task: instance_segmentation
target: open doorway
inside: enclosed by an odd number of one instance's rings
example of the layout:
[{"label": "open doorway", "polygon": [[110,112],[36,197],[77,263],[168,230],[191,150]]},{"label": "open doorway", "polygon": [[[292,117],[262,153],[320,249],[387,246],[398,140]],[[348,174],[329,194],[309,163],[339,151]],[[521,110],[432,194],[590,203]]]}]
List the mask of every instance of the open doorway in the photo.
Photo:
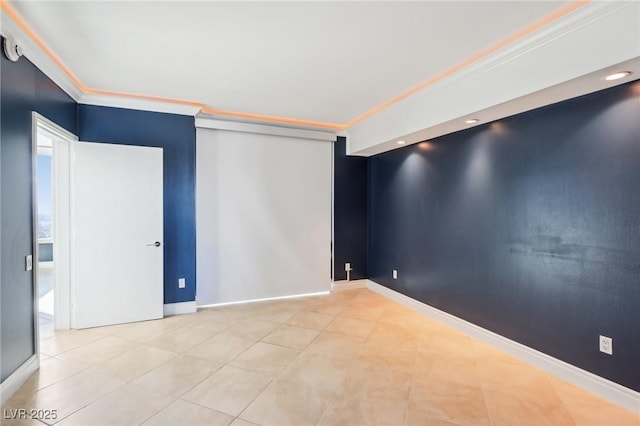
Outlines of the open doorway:
[{"label": "open doorway", "polygon": [[71,221],[70,204],[70,179],[71,149],[77,137],[40,115],[33,112],[33,129],[34,223],[34,291],[36,311],[35,331],[39,341],[52,337],[56,330],[69,330],[71,312],[70,305],[70,225]]},{"label": "open doorway", "polygon": [[37,197],[37,236],[38,252],[37,264],[39,281],[38,290],[38,322],[40,339],[45,339],[53,335],[54,327],[54,285],[55,281],[54,270],[54,246],[55,242],[53,204],[53,172],[52,168],[53,152],[53,138],[42,127],[38,125],[37,140],[37,157],[36,161]]},{"label": "open doorway", "polygon": [[33,116],[34,228],[34,301],[36,314],[35,329],[39,341],[49,338],[59,330],[77,329],[163,318],[163,152],[162,148],[88,142],[78,143],[77,137],[34,112]]}]

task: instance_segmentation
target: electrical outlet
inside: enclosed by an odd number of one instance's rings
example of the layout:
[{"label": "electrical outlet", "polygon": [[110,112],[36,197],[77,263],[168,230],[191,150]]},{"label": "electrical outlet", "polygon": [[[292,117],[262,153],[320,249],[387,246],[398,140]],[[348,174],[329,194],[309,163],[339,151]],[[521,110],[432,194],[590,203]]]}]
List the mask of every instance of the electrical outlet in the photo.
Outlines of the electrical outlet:
[{"label": "electrical outlet", "polygon": [[397,279],[398,278],[398,274],[397,270],[393,270],[392,273],[393,279]]},{"label": "electrical outlet", "polygon": [[599,338],[599,348],[601,352],[611,355],[613,354],[612,342],[612,338],[610,337],[600,335]]},{"label": "electrical outlet", "polygon": [[351,271],[351,264],[349,263],[345,263],[345,271]]},{"label": "electrical outlet", "polygon": [[186,282],[185,278],[179,278],[178,283],[179,288],[185,288],[186,284]]}]

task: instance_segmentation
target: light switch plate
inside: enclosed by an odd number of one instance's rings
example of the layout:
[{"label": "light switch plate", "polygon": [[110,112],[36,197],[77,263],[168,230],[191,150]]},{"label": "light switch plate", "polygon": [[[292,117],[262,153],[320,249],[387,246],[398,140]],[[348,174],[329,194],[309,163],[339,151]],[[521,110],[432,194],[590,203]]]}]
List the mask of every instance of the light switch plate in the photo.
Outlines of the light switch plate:
[{"label": "light switch plate", "polygon": [[28,271],[32,271],[33,267],[33,259],[32,255],[27,255],[25,259],[25,270]]}]

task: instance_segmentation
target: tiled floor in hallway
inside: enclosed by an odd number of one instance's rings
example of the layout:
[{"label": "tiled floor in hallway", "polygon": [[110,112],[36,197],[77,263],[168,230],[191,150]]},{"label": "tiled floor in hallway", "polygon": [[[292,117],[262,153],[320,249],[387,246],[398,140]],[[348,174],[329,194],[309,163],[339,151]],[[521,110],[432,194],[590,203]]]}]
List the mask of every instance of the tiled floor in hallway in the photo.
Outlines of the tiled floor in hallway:
[{"label": "tiled floor in hallway", "polygon": [[[62,425],[231,425],[235,426],[374,425],[640,425],[640,417],[566,383],[452,329],[364,288],[317,297],[228,306],[147,322],[59,333],[41,342],[42,367],[10,400],[4,409],[29,408],[57,410],[57,421],[46,421]],[[41,424],[37,420],[29,419],[18,422],[3,420],[2,424]]]}]

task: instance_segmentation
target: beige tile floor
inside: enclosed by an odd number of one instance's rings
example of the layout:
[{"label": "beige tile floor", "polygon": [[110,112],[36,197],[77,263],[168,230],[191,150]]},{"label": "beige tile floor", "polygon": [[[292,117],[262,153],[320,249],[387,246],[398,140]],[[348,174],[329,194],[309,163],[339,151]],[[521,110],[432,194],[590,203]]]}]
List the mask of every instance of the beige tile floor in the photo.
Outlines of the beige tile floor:
[{"label": "beige tile floor", "polygon": [[[170,317],[162,320],[60,333],[41,342],[42,366],[3,408],[57,409],[57,420],[44,420],[50,424],[73,425],[231,425],[235,426],[374,425],[640,425],[640,417],[560,380],[454,330],[363,288],[317,297],[203,309],[194,314]],[[1,424],[43,424],[34,419],[5,420]]]}]

